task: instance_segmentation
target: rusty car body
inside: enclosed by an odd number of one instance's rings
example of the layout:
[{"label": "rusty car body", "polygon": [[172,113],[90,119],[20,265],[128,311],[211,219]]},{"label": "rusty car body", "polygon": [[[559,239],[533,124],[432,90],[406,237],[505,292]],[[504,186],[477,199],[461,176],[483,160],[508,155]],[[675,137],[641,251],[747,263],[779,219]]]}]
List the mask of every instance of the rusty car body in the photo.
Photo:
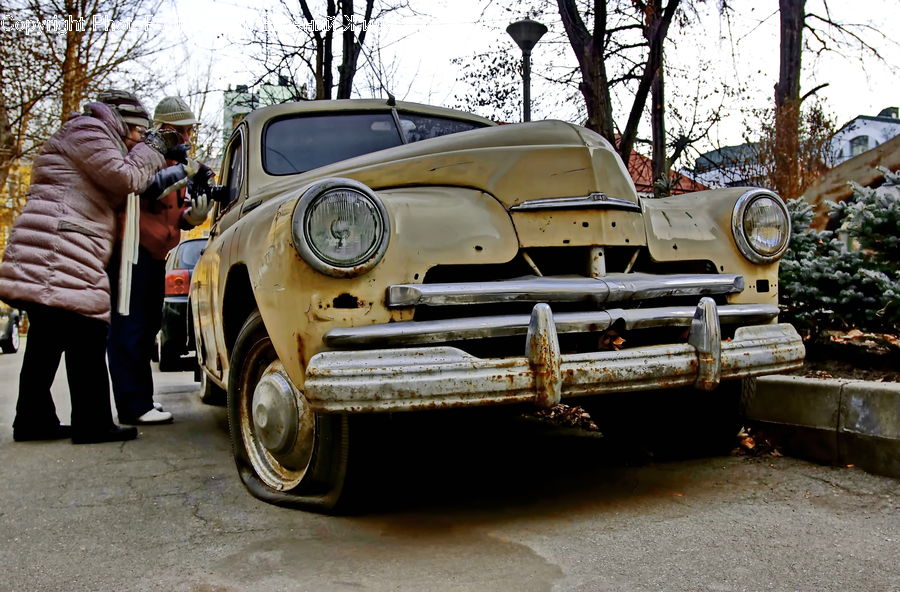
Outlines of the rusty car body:
[{"label": "rusty car body", "polygon": [[227,197],[217,208],[208,246],[192,274],[191,300],[199,360],[208,389],[227,391],[229,421],[238,472],[251,493],[269,502],[330,510],[343,500],[356,416],[446,408],[515,405],[549,407],[565,400],[588,404],[616,396],[639,402],[651,390],[680,401],[706,391],[721,399],[733,398],[744,378],[798,368],[805,354],[799,335],[790,325],[777,323],[778,260],[787,248],[790,229],[783,200],[765,189],[731,188],[657,199],[641,199],[613,146],[592,131],[560,120],[501,126],[473,115],[430,106],[374,100],[294,102],[252,111],[235,130],[226,149],[221,176]]}]

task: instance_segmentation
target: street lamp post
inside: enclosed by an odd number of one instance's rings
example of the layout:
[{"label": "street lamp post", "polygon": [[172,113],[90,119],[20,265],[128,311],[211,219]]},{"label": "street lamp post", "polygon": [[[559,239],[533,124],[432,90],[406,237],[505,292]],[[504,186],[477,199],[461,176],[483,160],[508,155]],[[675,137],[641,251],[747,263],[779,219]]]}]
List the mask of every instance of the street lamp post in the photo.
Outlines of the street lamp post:
[{"label": "street lamp post", "polygon": [[547,31],[547,27],[539,22],[526,18],[509,25],[506,30],[523,52],[523,121],[527,122],[531,120],[530,105],[530,61],[531,51],[540,39]]}]

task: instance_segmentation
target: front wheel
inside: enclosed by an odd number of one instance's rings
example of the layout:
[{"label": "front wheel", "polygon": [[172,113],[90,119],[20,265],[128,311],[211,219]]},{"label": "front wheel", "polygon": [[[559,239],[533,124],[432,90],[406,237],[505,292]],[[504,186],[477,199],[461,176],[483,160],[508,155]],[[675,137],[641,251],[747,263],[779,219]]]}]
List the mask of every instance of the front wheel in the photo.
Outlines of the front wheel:
[{"label": "front wheel", "polygon": [[295,387],[278,358],[259,313],[255,311],[247,320],[239,334],[232,354],[227,400],[229,424],[235,461],[243,483],[255,497],[270,503],[320,511],[332,511],[344,504],[350,453],[350,419],[345,415],[315,413],[311,410],[303,394]]},{"label": "front wheel", "polygon": [[9,331],[8,335],[0,344],[0,349],[2,349],[3,353],[12,354],[18,352],[20,340],[19,331],[19,326],[18,321],[12,321],[8,326]]}]

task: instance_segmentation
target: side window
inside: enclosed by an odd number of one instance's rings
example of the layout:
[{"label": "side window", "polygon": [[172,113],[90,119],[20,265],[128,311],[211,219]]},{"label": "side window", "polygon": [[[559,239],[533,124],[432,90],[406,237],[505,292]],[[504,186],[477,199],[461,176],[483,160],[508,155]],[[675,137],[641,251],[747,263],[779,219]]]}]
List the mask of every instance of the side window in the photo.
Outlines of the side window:
[{"label": "side window", "polygon": [[229,159],[227,173],[227,180],[226,185],[228,193],[228,205],[232,203],[238,198],[243,180],[244,175],[243,134],[239,133],[235,138],[230,147]]},{"label": "side window", "polygon": [[851,156],[855,156],[861,154],[869,149],[869,137],[865,135],[861,135],[854,138],[850,140],[850,150]]},{"label": "side window", "polygon": [[222,214],[231,207],[241,193],[241,188],[244,183],[244,132],[241,130],[232,137],[231,142],[225,150],[225,177],[224,182],[226,194],[228,198],[227,201],[220,202],[217,208],[217,216]]}]

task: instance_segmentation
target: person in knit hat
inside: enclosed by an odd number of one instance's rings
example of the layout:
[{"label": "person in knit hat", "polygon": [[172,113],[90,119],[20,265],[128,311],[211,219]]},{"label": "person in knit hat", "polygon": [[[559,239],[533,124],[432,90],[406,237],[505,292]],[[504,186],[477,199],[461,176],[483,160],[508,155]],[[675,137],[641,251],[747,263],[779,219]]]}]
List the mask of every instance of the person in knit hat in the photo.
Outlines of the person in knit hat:
[{"label": "person in knit hat", "polygon": [[[141,199],[140,207],[138,262],[132,268],[130,300],[127,316],[113,310],[108,351],[114,398],[120,422],[139,425],[171,423],[173,416],[153,400],[154,389],[151,362],[156,336],[161,326],[165,277],[165,256],[180,240],[181,232],[203,223],[211,207],[206,194],[198,192],[187,199],[188,183],[202,184],[211,177],[212,171],[203,165],[195,165],[197,172],[152,184],[163,194],[157,199]],[[187,156],[194,127],[198,122],[188,105],[179,97],[166,97],[156,107],[153,118],[153,131],[174,139],[177,146],[167,153],[166,165],[175,170],[179,163],[187,165],[193,161]],[[117,252],[109,269],[115,297],[118,278]]]},{"label": "person in knit hat", "polygon": [[[106,271],[116,237],[117,215],[130,193],[142,193],[153,175],[164,166],[163,153],[143,142],[150,118],[135,95],[125,91],[107,91],[86,106],[83,114],[74,114],[47,140],[34,161],[25,208],[13,226],[0,269],[0,299],[27,311],[31,324],[19,380],[19,392],[12,435],[16,441],[72,438],[73,444],[128,440],[137,437],[135,428],[122,428],[113,422],[110,404],[106,349],[111,309],[110,287]],[[52,399],[51,386],[64,353],[71,400],[71,426],[61,425]]]}]

